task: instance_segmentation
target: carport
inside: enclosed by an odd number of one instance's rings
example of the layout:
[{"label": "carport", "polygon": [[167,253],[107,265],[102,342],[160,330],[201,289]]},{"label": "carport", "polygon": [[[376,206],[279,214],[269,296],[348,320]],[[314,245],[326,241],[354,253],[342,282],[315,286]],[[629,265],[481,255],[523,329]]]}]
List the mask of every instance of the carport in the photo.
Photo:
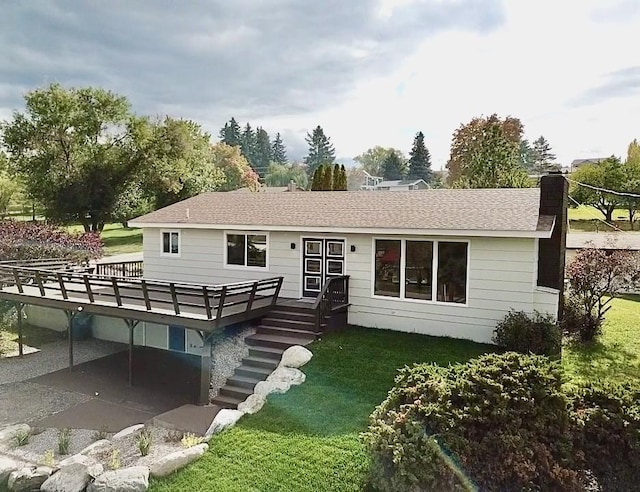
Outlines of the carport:
[{"label": "carport", "polygon": [[154,361],[153,350],[138,349],[134,358],[134,336],[136,328],[141,321],[170,326],[178,326],[194,331],[204,343],[197,369],[198,389],[197,403],[203,405],[209,402],[210,369],[212,344],[212,335],[229,326],[261,318],[275,305],[282,285],[283,277],[220,285],[202,285],[133,278],[118,277],[50,270],[41,268],[0,265],[0,276],[5,280],[0,291],[0,299],[14,303],[18,313],[19,346],[22,351],[22,337],[23,309],[25,305],[33,305],[63,310],[66,316],[69,364],[69,372],[74,370],[74,349],[73,320],[81,313],[93,314],[122,320],[128,332],[127,374],[130,387],[135,383],[136,368],[150,366],[159,371],[172,371],[176,368]]}]

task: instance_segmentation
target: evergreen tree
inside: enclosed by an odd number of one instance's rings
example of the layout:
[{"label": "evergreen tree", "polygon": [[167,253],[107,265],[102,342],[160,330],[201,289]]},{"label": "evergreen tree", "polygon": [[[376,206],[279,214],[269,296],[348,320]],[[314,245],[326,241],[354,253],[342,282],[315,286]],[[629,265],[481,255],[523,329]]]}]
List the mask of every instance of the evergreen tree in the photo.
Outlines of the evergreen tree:
[{"label": "evergreen tree", "polygon": [[286,149],[281,138],[280,133],[277,133],[272,146],[272,158],[273,162],[284,165],[288,164],[288,161],[286,153]]},{"label": "evergreen tree", "polygon": [[269,164],[272,160],[272,149],[270,139],[268,134],[262,127],[258,127],[256,131],[256,136],[254,152],[255,165],[254,169],[259,174],[260,178],[264,178],[268,171]]},{"label": "evergreen tree", "polygon": [[538,174],[543,174],[559,168],[558,164],[555,163],[556,156],[552,153],[550,145],[546,139],[541,135],[538,139],[533,142],[533,151],[535,160],[534,167],[534,171]]},{"label": "evergreen tree", "polygon": [[311,191],[321,191],[322,189],[323,182],[324,166],[320,166],[315,169],[313,176],[311,187]]},{"label": "evergreen tree", "polygon": [[333,167],[332,176],[332,183],[331,190],[338,190],[340,185],[340,166],[337,162]]},{"label": "evergreen tree", "polygon": [[242,133],[240,142],[241,152],[246,159],[254,170],[256,170],[255,156],[256,140],[256,136],[254,131],[249,123],[247,123]]},{"label": "evergreen tree", "polygon": [[230,121],[226,123],[219,133],[219,137],[221,142],[231,146],[241,146],[241,130],[239,125],[233,116]]},{"label": "evergreen tree", "polygon": [[347,191],[348,187],[348,183],[346,171],[344,164],[340,166],[339,175],[339,179],[337,185],[334,185],[334,191]]},{"label": "evergreen tree", "polygon": [[333,184],[333,168],[330,163],[323,165],[322,181],[321,190],[324,191],[331,191]]},{"label": "evergreen tree", "polygon": [[382,175],[385,180],[402,180],[406,173],[406,164],[399,154],[396,152],[391,152],[387,157],[383,163],[382,168]]},{"label": "evergreen tree", "polygon": [[536,158],[536,154],[534,150],[527,139],[521,139],[519,147],[519,155],[520,165],[529,173],[535,172],[534,170]]},{"label": "evergreen tree", "polygon": [[307,167],[307,171],[308,175],[314,175],[316,168],[324,164],[333,164],[335,157],[335,150],[329,139],[324,133],[322,127],[317,126],[310,135],[308,132],[305,139],[309,147],[308,155],[303,159]]},{"label": "evergreen tree", "polygon": [[410,153],[408,176],[411,179],[423,179],[426,183],[430,183],[432,179],[432,172],[431,167],[430,154],[424,143],[424,135],[420,130],[417,134],[414,140],[412,149]]}]

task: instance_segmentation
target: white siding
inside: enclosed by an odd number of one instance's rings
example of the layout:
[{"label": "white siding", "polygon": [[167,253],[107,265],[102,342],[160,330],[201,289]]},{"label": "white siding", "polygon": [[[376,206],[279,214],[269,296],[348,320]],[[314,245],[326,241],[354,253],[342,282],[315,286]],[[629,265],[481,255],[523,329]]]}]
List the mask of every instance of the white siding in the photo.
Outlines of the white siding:
[{"label": "white siding", "polygon": [[[346,240],[345,270],[350,276],[350,301],[349,322],[356,325],[442,336],[449,336],[489,342],[495,325],[510,309],[556,313],[557,307],[557,293],[535,289],[537,271],[537,239],[520,238],[448,238],[453,239],[468,239],[470,256],[468,306],[400,300],[372,296],[373,240],[370,234],[335,235]],[[146,228],[144,232],[144,268],[146,278],[210,284],[217,284],[277,276],[285,276],[281,297],[299,298],[300,291],[301,237],[314,236],[295,232],[270,232],[268,241],[269,255],[268,269],[261,271],[224,267],[224,230],[182,229],[180,256],[169,258],[160,256],[160,229]],[[351,252],[351,246],[355,246],[356,252]],[[293,242],[296,249],[290,249]]]}]

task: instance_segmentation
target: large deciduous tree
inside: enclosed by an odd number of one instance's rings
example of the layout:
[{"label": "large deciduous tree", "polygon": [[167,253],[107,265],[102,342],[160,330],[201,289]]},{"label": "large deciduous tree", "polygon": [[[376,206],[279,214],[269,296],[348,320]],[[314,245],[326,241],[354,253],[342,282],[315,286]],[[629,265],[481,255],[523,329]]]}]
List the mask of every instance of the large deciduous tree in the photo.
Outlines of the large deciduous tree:
[{"label": "large deciduous tree", "polygon": [[401,156],[401,153],[399,150],[392,148],[387,148],[380,146],[376,146],[353,158],[362,168],[366,172],[372,176],[382,176],[382,172],[384,161],[389,155],[389,154],[394,152]]},{"label": "large deciduous tree", "polygon": [[292,181],[301,188],[306,189],[309,181],[306,173],[303,167],[295,164],[285,165],[274,162],[272,162],[269,167],[265,180],[265,184],[272,187],[283,186],[287,186]]},{"label": "large deciduous tree", "polygon": [[629,146],[626,160],[623,165],[623,179],[620,191],[628,194],[620,196],[621,205],[628,211],[630,226],[631,230],[633,230],[640,206],[640,146],[635,138]]},{"label": "large deciduous tree", "polygon": [[522,126],[519,120],[509,117],[503,120],[493,115],[488,118],[474,118],[470,123],[459,128],[454,134],[451,150],[451,157],[448,163],[450,185],[455,187],[486,188],[526,187],[531,186],[527,173],[520,164],[520,142],[522,134]]},{"label": "large deciduous tree", "polygon": [[603,190],[621,191],[625,179],[624,168],[620,161],[617,157],[613,156],[598,163],[583,165],[571,174],[571,182],[570,195],[573,200],[579,204],[593,206],[601,212],[607,222],[611,222],[614,210],[623,204],[621,196]]},{"label": "large deciduous tree", "polygon": [[278,132],[275,137],[272,146],[271,153],[273,162],[279,164],[284,165],[288,164],[286,149],[281,137],[280,133]]},{"label": "large deciduous tree", "polygon": [[382,177],[386,180],[402,180],[406,174],[406,162],[403,156],[398,152],[393,152],[389,153],[382,165]]},{"label": "large deciduous tree", "polygon": [[408,163],[408,178],[413,179],[422,179],[429,184],[432,179],[431,161],[430,154],[424,143],[424,134],[420,131],[415,136]]},{"label": "large deciduous tree", "polygon": [[26,112],[15,112],[11,121],[2,123],[2,141],[9,154],[11,171],[21,180],[29,196],[41,203],[47,217],[57,221],[82,223],[86,230],[101,230],[105,221],[109,220],[116,200],[136,174],[146,158],[150,133],[142,128],[146,126],[133,116],[126,98],[105,90],[93,88],[66,89],[58,84],[52,84],[48,87],[31,91],[25,95]]},{"label": "large deciduous tree", "polygon": [[224,182],[219,186],[219,191],[230,191],[241,188],[247,188],[253,191],[257,189],[259,185],[259,181],[258,176],[249,164],[247,160],[241,153],[239,148],[226,145],[227,144],[219,143],[211,147],[211,163],[214,168],[222,172],[224,176]]},{"label": "large deciduous tree", "polygon": [[330,141],[330,138],[326,136],[321,126],[317,126],[310,135],[308,132],[305,139],[309,147],[308,153],[304,160],[304,162],[307,168],[307,174],[310,176],[314,176],[316,169],[322,165],[333,165],[335,158],[335,150],[333,145]]},{"label": "large deciduous tree", "polygon": [[18,187],[14,180],[8,175],[8,160],[5,154],[0,149],[0,218],[4,217],[8,211],[8,207],[14,195],[16,194]]},{"label": "large deciduous tree", "polygon": [[[499,118],[496,113],[488,117],[475,117],[469,123],[461,125],[454,133],[451,147],[450,158],[446,166],[448,173],[448,183],[451,185],[455,183],[468,172],[468,168],[480,149],[487,152],[487,144],[486,139],[492,140],[496,143],[500,143],[500,147],[506,147],[507,142],[516,148],[501,157],[508,157],[509,162],[505,165],[509,168],[513,167],[513,160],[515,156],[515,163],[520,164],[519,149],[523,134],[523,126],[519,119],[509,116],[504,119]],[[500,142],[495,142],[496,133],[500,134]],[[499,127],[500,132],[496,132]]]}]

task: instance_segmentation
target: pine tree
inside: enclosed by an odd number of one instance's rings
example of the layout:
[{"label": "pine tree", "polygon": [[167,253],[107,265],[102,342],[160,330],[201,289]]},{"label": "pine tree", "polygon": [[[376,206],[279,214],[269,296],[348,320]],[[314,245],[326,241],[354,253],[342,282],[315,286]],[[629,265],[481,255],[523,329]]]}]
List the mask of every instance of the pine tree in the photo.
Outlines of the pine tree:
[{"label": "pine tree", "polygon": [[258,127],[256,131],[256,136],[254,152],[255,166],[255,170],[261,178],[264,178],[267,173],[269,165],[272,160],[272,149],[270,139],[268,134],[262,127]]},{"label": "pine tree", "polygon": [[249,123],[247,123],[242,133],[240,141],[241,152],[246,159],[254,170],[256,170],[255,155],[256,141],[256,136],[254,131]]},{"label": "pine tree", "polygon": [[554,162],[556,158],[555,154],[552,153],[550,145],[546,139],[541,135],[538,139],[533,142],[533,152],[535,161],[534,164],[534,171],[538,174],[543,174],[559,168],[558,164]]},{"label": "pine tree", "polygon": [[241,130],[239,125],[233,116],[230,121],[226,123],[219,133],[219,137],[221,142],[231,146],[241,146]]},{"label": "pine tree", "polygon": [[303,159],[307,167],[307,172],[310,176],[314,174],[316,168],[324,164],[333,164],[335,157],[335,150],[328,137],[324,133],[323,129],[319,126],[317,126],[310,135],[308,132],[305,139],[309,147],[308,155]]},{"label": "pine tree", "polygon": [[391,152],[387,157],[383,163],[382,168],[382,175],[385,180],[402,180],[406,173],[406,164],[399,154],[396,152]]},{"label": "pine tree", "polygon": [[532,173],[536,171],[534,171],[536,156],[536,154],[534,150],[527,139],[520,140],[519,152],[519,156],[520,164],[527,172]]},{"label": "pine tree", "polygon": [[280,133],[277,133],[272,146],[272,160],[277,163],[285,165],[288,164],[288,161],[286,153],[286,149],[281,138]]},{"label": "pine tree", "polygon": [[421,131],[416,134],[410,154],[408,176],[411,179],[423,179],[426,183],[430,183],[432,179],[432,172],[431,167],[430,154],[424,143],[424,135]]},{"label": "pine tree", "polygon": [[332,176],[332,183],[331,190],[339,190],[340,182],[340,166],[337,162],[333,167]]}]

